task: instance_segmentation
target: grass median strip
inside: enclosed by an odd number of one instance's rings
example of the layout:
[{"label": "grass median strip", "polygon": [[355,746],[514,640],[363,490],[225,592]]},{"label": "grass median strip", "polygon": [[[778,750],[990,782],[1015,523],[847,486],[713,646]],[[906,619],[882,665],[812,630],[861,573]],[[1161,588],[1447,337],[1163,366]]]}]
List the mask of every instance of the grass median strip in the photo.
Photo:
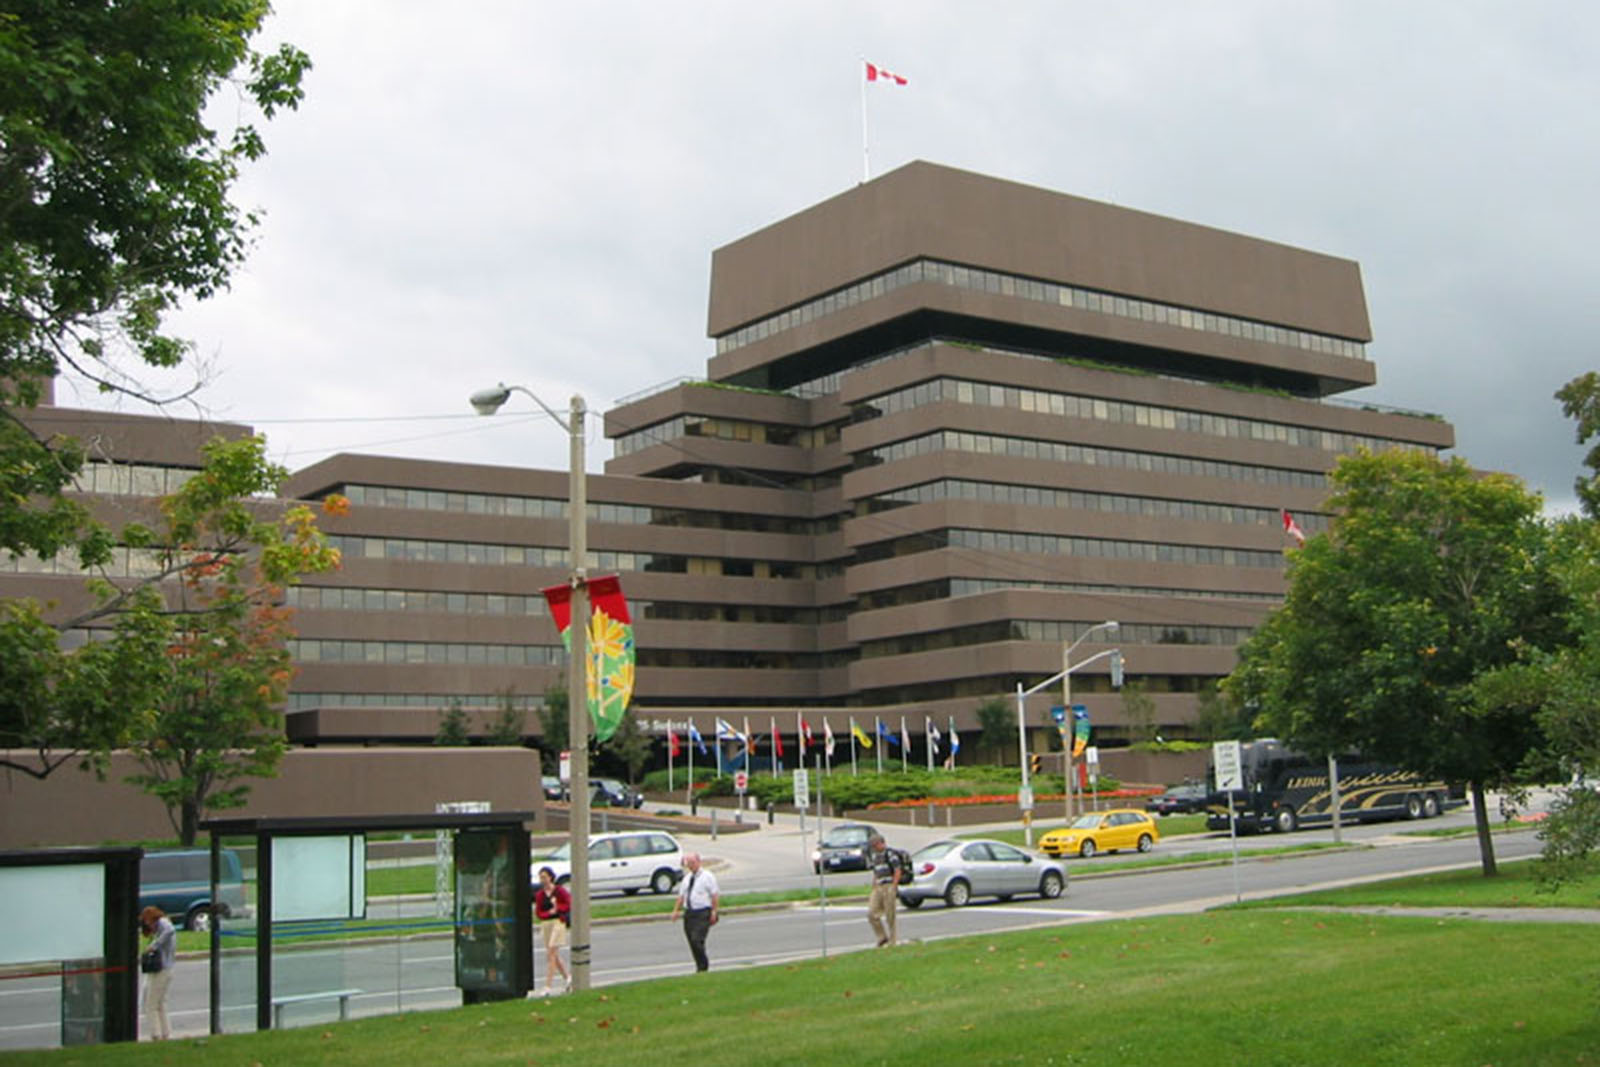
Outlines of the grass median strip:
[{"label": "grass median strip", "polygon": [[600,989],[551,1002],[519,1001],[222,1038],[13,1054],[16,1063],[221,1065],[271,1063],[359,1065],[443,1061],[458,1067],[498,1063],[583,1064],[637,1061],[657,1065],[860,1063],[927,1061],[1208,1064],[1243,1061],[1267,1065],[1349,1062],[1377,1065],[1466,1064],[1524,1065],[1592,1062],[1600,1037],[1593,990],[1600,984],[1600,926],[1472,923],[1359,915],[1230,911],[969,937],[754,969],[731,969]]}]

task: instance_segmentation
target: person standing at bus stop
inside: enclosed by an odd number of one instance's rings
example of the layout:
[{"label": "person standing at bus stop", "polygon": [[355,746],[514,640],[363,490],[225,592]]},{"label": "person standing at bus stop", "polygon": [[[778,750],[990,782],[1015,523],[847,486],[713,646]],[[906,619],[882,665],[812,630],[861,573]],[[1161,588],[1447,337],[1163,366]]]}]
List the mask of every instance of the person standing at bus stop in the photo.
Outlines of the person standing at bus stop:
[{"label": "person standing at bus stop", "polygon": [[565,989],[570,990],[572,986],[571,975],[562,959],[561,949],[568,945],[571,902],[570,892],[566,887],[557,883],[553,868],[544,865],[538,872],[540,887],[534,893],[535,914],[539,920],[542,939],[546,952],[547,962],[543,996],[549,996],[555,992],[554,980],[557,973],[561,974]]},{"label": "person standing at bus stop", "polygon": [[151,1040],[166,1040],[171,1037],[170,1023],[166,1006],[166,998],[176,960],[176,931],[174,925],[160,908],[148,905],[140,912],[139,923],[142,932],[150,940],[143,956],[154,957],[151,965],[145,965],[141,957],[141,968],[145,973],[144,1003],[145,1023]]},{"label": "person standing at bus stop", "polygon": [[684,867],[690,873],[680,884],[672,915],[672,921],[676,921],[681,911],[683,918],[685,935],[698,972],[709,970],[709,961],[705,946],[710,927],[717,922],[720,897],[719,887],[714,873],[703,869],[699,853],[688,853],[683,856]]}]

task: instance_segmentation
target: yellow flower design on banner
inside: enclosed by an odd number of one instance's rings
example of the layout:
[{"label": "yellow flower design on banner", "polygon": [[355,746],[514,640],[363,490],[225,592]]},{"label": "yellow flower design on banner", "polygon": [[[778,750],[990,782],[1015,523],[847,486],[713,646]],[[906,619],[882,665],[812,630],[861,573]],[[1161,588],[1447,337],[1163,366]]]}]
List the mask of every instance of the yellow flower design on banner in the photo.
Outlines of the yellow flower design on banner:
[{"label": "yellow flower design on banner", "polygon": [[612,617],[599,607],[591,615],[588,638],[589,643],[588,698],[597,741],[605,741],[613,735],[626,712],[634,686],[635,656],[632,626]]}]

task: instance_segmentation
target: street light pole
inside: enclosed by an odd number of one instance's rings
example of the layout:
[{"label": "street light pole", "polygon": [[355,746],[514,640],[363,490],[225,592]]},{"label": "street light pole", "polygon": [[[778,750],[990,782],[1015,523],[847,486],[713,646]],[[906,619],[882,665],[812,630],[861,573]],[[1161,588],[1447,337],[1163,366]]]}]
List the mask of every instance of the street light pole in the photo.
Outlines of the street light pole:
[{"label": "street light pole", "polygon": [[586,407],[582,396],[571,396],[569,417],[564,419],[531,391],[521,386],[501,385],[472,394],[471,403],[481,416],[494,414],[515,390],[527,395],[569,434],[569,553],[571,594],[569,632],[568,719],[570,759],[570,806],[569,810],[571,969],[574,989],[581,991],[590,988],[591,936],[588,849],[590,798],[588,767],[588,666],[587,519],[584,425]]},{"label": "street light pole", "polygon": [[1075,759],[1073,753],[1073,743],[1076,729],[1071,698],[1071,653],[1092,634],[1104,630],[1109,634],[1115,634],[1119,629],[1119,623],[1113,619],[1090,627],[1069,645],[1064,646],[1062,657],[1063,704],[1065,711],[1067,732],[1063,740],[1065,777],[1064,786],[1064,815],[1068,823],[1072,821],[1073,809],[1072,800],[1075,775]]}]

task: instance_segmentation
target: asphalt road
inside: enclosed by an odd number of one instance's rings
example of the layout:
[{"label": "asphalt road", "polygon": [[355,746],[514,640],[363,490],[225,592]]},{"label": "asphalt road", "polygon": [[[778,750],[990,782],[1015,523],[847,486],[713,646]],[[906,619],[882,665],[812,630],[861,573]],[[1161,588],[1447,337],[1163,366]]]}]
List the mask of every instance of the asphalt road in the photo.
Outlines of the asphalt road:
[{"label": "asphalt road", "polygon": [[[1199,911],[1225,902],[1478,863],[1475,838],[1429,839],[1397,835],[1408,823],[1346,828],[1344,839],[1378,847],[1247,860],[1240,864],[1095,875],[1113,861],[1104,857],[1070,862],[1071,883],[1064,897],[1056,901],[1021,898],[1005,904],[979,903],[956,910],[932,903],[917,910],[902,909],[898,926],[902,940],[922,940],[1148,915]],[[458,1006],[450,941],[445,938],[412,939],[281,953],[276,960],[279,992],[347,988],[365,991],[351,1000],[352,1016]],[[743,968],[868,948],[873,944],[863,904],[755,910],[728,915],[713,931],[709,944],[713,968]],[[809,855],[815,827],[802,836],[797,825],[774,825],[753,833],[685,843],[705,854],[726,892],[813,886],[824,880],[811,873]],[[679,927],[660,920],[596,924],[593,936],[592,984],[603,985],[688,973],[693,969]],[[0,982],[0,1048],[37,1047],[55,1043],[60,1009],[59,983],[42,978]],[[206,964],[195,959],[180,961],[168,998],[175,1032],[196,1035],[208,1029]],[[245,962],[224,974],[226,1029],[249,1029],[253,1024],[253,975]],[[310,1025],[337,1018],[337,1003],[327,1001],[290,1007],[286,1026]],[[1496,836],[1497,857],[1507,860],[1535,854],[1540,844],[1532,833]],[[1171,853],[1228,848],[1227,835],[1166,840],[1158,849]],[[913,849],[946,833],[941,829],[883,828],[891,843]],[[1243,848],[1331,837],[1326,831],[1240,839]],[[867,879],[860,873],[826,876],[830,887]],[[399,905],[382,902],[369,911],[372,918],[401,912]],[[1470,813],[1452,813],[1437,823],[1470,822]],[[543,955],[536,948],[536,981],[542,985]]]}]

